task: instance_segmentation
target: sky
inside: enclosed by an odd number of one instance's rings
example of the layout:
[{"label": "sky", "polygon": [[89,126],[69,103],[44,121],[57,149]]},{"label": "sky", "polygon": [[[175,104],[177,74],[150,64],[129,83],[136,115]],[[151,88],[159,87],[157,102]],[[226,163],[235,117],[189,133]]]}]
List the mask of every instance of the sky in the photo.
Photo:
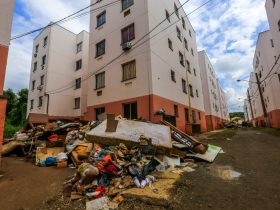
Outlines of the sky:
[{"label": "sky", "polygon": [[[218,78],[227,96],[230,112],[243,111],[243,100],[246,96],[246,90],[249,85],[245,82],[237,83],[236,79],[248,79],[250,72],[254,70],[252,65],[256,42],[259,33],[269,29],[265,9],[265,0],[213,0],[198,10],[194,10],[209,0],[189,0],[184,9],[188,15],[190,13],[189,18],[196,32],[198,49],[206,51],[215,69]],[[12,37],[47,25],[49,22],[58,20],[87,6],[90,4],[90,0],[16,0],[15,11],[12,30]],[[22,88],[28,88],[32,54],[33,39],[38,34],[34,34],[15,40],[11,41],[10,49],[6,74],[5,89],[10,88],[17,91]],[[78,34],[82,30],[89,30],[89,15],[61,24],[64,27]],[[180,0],[183,4],[187,0]]]}]

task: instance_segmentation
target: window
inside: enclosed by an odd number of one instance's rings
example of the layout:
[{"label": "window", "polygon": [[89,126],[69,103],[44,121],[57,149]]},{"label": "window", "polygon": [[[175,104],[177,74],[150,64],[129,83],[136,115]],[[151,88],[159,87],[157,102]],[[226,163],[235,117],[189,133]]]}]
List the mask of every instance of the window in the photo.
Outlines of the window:
[{"label": "window", "polygon": [[137,113],[137,103],[130,103],[128,104],[123,104],[123,105],[124,118],[131,119],[129,120],[136,119],[138,118]]},{"label": "window", "polygon": [[106,48],[105,44],[105,40],[102,41],[96,44],[96,57],[98,57],[104,54],[105,54],[105,48]]},{"label": "window", "polygon": [[48,37],[47,35],[44,39],[44,42],[43,47],[47,47],[46,46],[48,42]]},{"label": "window", "polygon": [[193,70],[194,71],[194,75],[197,76],[195,67]]},{"label": "window", "polygon": [[280,83],[280,74],[278,74],[278,77]]},{"label": "window", "polygon": [[105,113],[105,107],[99,107],[101,108],[96,108],[95,111],[96,116],[96,120],[100,120],[98,118],[99,115]]},{"label": "window", "polygon": [[196,90],[196,96],[199,97],[199,93],[197,89]]},{"label": "window", "polygon": [[190,29],[189,32],[189,36],[192,37],[192,33]]},{"label": "window", "polygon": [[182,25],[185,30],[186,28],[186,24],[184,18],[182,16]]},{"label": "window", "polygon": [[122,0],[122,10],[124,10],[128,8],[134,4],[134,1],[132,0]]},{"label": "window", "polygon": [[280,32],[280,19],[278,22],[278,28]]},{"label": "window", "polygon": [[187,69],[190,74],[191,72],[191,70],[190,63],[191,62],[187,61]]},{"label": "window", "polygon": [[44,85],[44,76],[43,74],[40,78],[40,85]]},{"label": "window", "polygon": [[35,88],[36,82],[34,79],[32,82],[32,90],[36,89]]},{"label": "window", "polygon": [[185,109],[185,119],[186,123],[189,122],[189,110],[187,109]]},{"label": "window", "polygon": [[171,71],[171,80],[174,82],[176,82],[175,73],[172,69]]},{"label": "window", "polygon": [[174,10],[178,18],[179,18],[179,13],[177,5],[174,3]]},{"label": "window", "polygon": [[39,44],[37,44],[35,48],[35,53],[38,53],[39,49]]},{"label": "window", "polygon": [[181,32],[179,28],[177,26],[176,28],[177,32],[177,36],[180,41],[181,41]]},{"label": "window", "polygon": [[37,62],[35,62],[33,67],[33,71],[34,73],[37,69]]},{"label": "window", "polygon": [[176,105],[174,105],[174,116],[178,117],[179,116],[178,113],[178,106]]},{"label": "window", "polygon": [[189,51],[188,47],[188,43],[186,39],[184,37],[184,42],[186,50]]},{"label": "window", "polygon": [[82,50],[82,48],[83,42],[81,42],[77,44],[77,50],[76,48],[77,53],[81,52]]},{"label": "window", "polygon": [[129,42],[135,39],[135,33],[134,24],[131,25],[123,29],[122,30],[122,44]]},{"label": "window", "polygon": [[194,52],[192,48],[191,51],[192,56],[194,56]]},{"label": "window", "polygon": [[81,59],[77,61],[76,62],[76,70],[80,70],[82,67],[82,59]]},{"label": "window", "polygon": [[30,100],[30,109],[31,111],[34,107],[34,100],[32,100],[34,99]]},{"label": "window", "polygon": [[170,15],[168,11],[166,10],[165,9],[166,15],[166,19],[170,22],[171,22],[170,19]]},{"label": "window", "polygon": [[180,51],[179,54],[179,60],[181,65],[184,66],[184,60],[183,55]]},{"label": "window", "polygon": [[39,98],[39,102],[38,107],[42,107],[43,103],[43,96],[40,96]]},{"label": "window", "polygon": [[272,39],[270,40],[271,42],[271,47],[274,48],[274,43]]},{"label": "window", "polygon": [[191,97],[194,97],[193,93],[193,89],[192,85],[189,85],[189,92]]},{"label": "window", "polygon": [[97,27],[101,26],[101,25],[105,24],[106,20],[106,11],[103,12],[97,16]]},{"label": "window", "polygon": [[182,91],[185,93],[187,93],[186,86],[186,82],[183,78],[182,81]]},{"label": "window", "polygon": [[172,50],[173,52],[173,45],[171,40],[169,38],[168,40],[168,45],[171,51]]},{"label": "window", "polygon": [[196,114],[194,110],[192,110],[192,117],[193,123],[196,123]]},{"label": "window", "polygon": [[273,8],[275,7],[275,0],[272,0]]},{"label": "window", "polygon": [[46,56],[45,54],[42,58],[42,66],[46,64]]},{"label": "window", "polygon": [[123,75],[123,81],[129,80],[135,78],[136,78],[136,62],[135,60],[130,62],[129,62],[122,65]]},{"label": "window", "polygon": [[198,112],[198,117],[200,121],[201,119],[201,114],[202,113]]},{"label": "window", "polygon": [[75,89],[80,89],[81,87],[81,78],[79,78],[75,80]]},{"label": "window", "polygon": [[74,109],[80,109],[80,96],[79,98],[75,98],[74,101]]},{"label": "window", "polygon": [[106,87],[105,86],[105,72],[101,72],[103,73],[100,73],[95,76],[96,78],[95,77],[96,81],[96,87],[94,88],[99,89]]}]

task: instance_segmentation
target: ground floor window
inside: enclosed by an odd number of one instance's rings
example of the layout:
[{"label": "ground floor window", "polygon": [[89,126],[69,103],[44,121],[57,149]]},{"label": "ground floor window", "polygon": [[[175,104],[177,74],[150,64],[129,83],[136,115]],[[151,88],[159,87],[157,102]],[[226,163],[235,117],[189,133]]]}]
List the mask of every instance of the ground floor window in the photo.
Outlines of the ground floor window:
[{"label": "ground floor window", "polygon": [[96,120],[100,120],[98,118],[99,115],[105,113],[105,107],[99,107],[101,108],[96,108],[95,111],[96,116]]},{"label": "ground floor window", "polygon": [[131,119],[136,119],[138,118],[137,111],[137,103],[135,102],[136,103],[123,104],[123,108],[124,118]]},{"label": "ground floor window", "polygon": [[189,121],[189,110],[187,109],[185,109],[185,120],[187,124]]},{"label": "ground floor window", "polygon": [[74,108],[76,109],[80,109],[80,98],[75,98],[74,101]]},{"label": "ground floor window", "polygon": [[192,112],[192,117],[193,123],[196,123],[196,114],[194,110]]}]

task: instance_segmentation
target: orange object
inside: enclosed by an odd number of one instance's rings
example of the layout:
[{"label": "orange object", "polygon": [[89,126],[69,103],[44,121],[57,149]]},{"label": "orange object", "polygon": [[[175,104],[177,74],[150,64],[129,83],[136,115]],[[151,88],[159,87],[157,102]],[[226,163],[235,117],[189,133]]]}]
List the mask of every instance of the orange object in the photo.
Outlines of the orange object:
[{"label": "orange object", "polygon": [[50,136],[49,135],[48,139],[50,142],[54,142],[58,141],[58,135],[56,134],[54,134]]},{"label": "orange object", "polygon": [[63,161],[61,162],[57,162],[57,168],[67,168],[67,161]]}]

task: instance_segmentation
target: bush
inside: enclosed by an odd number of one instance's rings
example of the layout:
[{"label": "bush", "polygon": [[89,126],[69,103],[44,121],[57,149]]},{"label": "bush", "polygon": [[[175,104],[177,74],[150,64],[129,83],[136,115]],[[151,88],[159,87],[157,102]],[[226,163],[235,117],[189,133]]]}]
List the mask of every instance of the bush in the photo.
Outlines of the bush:
[{"label": "bush", "polygon": [[12,138],[15,133],[23,128],[23,126],[21,125],[16,126],[12,125],[8,122],[6,122],[4,130],[4,138]]}]

